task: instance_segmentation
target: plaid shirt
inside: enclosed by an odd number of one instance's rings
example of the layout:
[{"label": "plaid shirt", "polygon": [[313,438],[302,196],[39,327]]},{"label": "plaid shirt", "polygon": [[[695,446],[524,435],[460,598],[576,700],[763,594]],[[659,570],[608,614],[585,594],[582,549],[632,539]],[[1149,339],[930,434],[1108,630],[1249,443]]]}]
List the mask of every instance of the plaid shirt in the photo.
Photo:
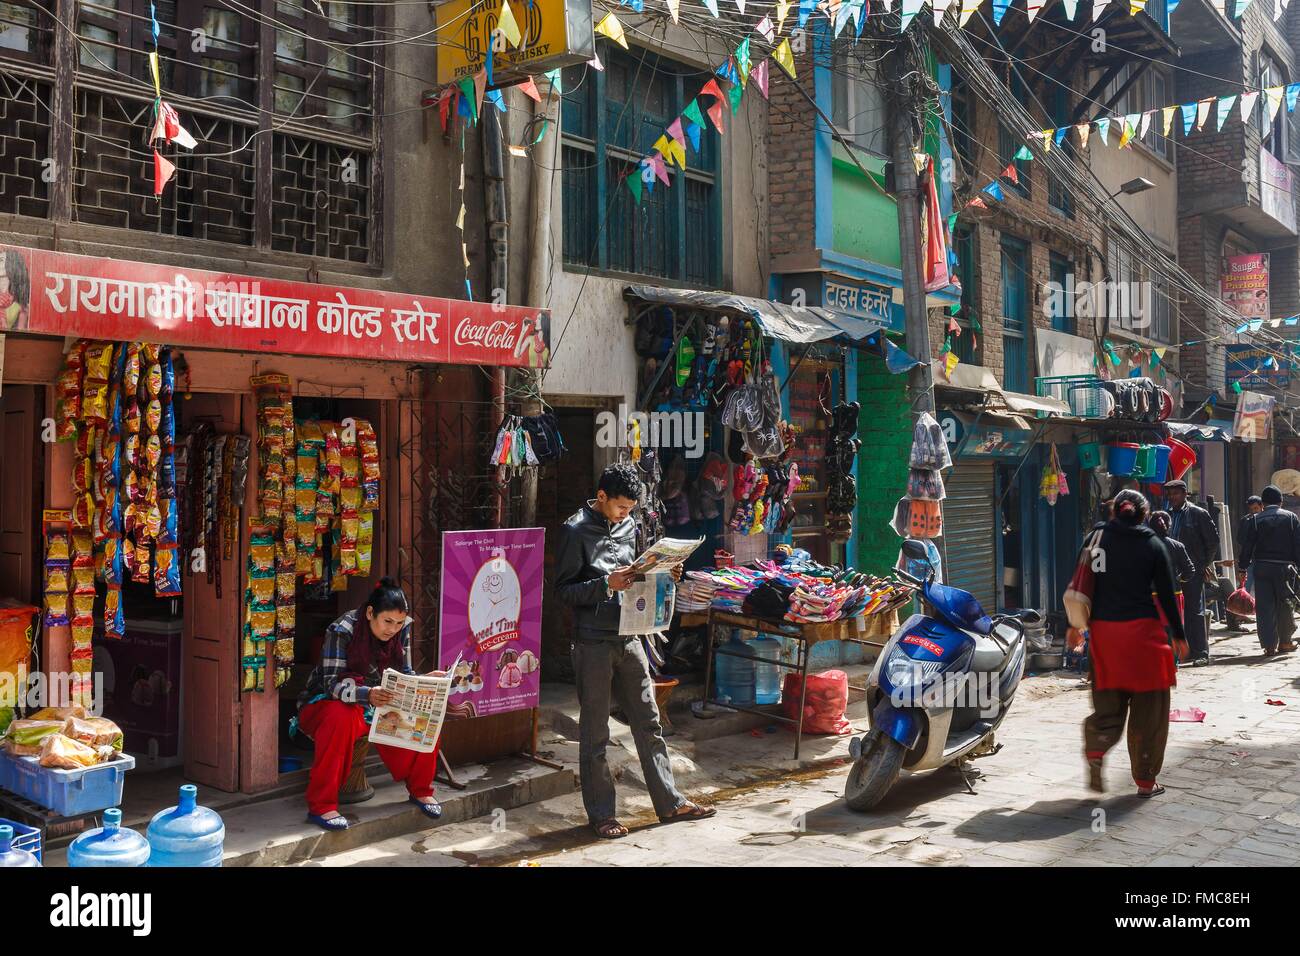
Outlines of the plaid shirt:
[{"label": "plaid shirt", "polygon": [[[323,643],[321,663],[312,671],[305,689],[299,697],[299,708],[320,699],[329,698],[368,706],[370,689],[382,683],[382,672],[372,665],[370,674],[354,675],[348,669],[348,651],[359,611],[354,610],[346,613],[329,626]],[[415,674],[411,658],[411,636],[413,619],[409,618],[394,640],[400,642],[401,649],[400,664],[394,668],[407,675]],[[345,699],[344,692],[349,692],[350,699]]]}]

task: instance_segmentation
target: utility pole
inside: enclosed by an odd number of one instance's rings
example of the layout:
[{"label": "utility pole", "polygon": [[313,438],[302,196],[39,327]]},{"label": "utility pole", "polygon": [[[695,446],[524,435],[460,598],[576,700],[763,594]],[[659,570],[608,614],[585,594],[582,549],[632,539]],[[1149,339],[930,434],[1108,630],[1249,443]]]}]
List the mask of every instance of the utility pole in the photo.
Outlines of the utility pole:
[{"label": "utility pole", "polygon": [[909,399],[914,412],[935,412],[929,326],[921,258],[920,188],[914,158],[916,139],[914,118],[918,115],[911,89],[918,67],[909,38],[903,37],[896,42],[890,55],[891,72],[889,125],[900,243],[907,351],[922,363],[909,371]]}]

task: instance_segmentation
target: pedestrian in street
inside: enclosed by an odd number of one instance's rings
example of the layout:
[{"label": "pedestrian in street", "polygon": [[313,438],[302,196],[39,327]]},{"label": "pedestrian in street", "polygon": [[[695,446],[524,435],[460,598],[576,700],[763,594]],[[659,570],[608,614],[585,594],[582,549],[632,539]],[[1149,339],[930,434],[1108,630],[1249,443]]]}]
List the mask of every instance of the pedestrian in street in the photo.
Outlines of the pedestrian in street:
[{"label": "pedestrian in street", "polygon": [[[1186,655],[1187,643],[1175,596],[1174,576],[1169,551],[1145,522],[1150,509],[1146,498],[1137,491],[1123,490],[1114,499],[1114,515],[1102,532],[1095,569],[1090,624],[1093,713],[1085,721],[1084,732],[1089,788],[1103,792],[1103,758],[1126,731],[1131,767],[1139,797],[1148,798],[1165,792],[1156,779],[1162,767],[1168,732],[1171,687],[1176,683],[1175,651],[1180,658]],[[1156,608],[1157,600],[1170,629],[1167,635]]]},{"label": "pedestrian in street", "polygon": [[[394,579],[384,577],[359,609],[349,611],[328,626],[322,647],[320,664],[312,671],[298,702],[297,729],[312,739],[315,749],[307,790],[308,820],[328,831],[349,829],[347,820],[338,812],[338,795],[351,770],[355,742],[368,733],[371,708],[388,704],[394,695],[381,687],[384,670],[391,668],[409,676],[416,673],[412,665],[410,644],[413,621],[405,593]],[[434,797],[433,781],[437,767],[437,749],[427,754],[388,745],[373,745],[395,780],[406,784],[410,802],[417,804],[424,815],[435,820],[442,816],[442,807]]]},{"label": "pedestrian in street", "polygon": [[[1237,540],[1239,547],[1244,541],[1246,522],[1250,516],[1258,514],[1264,510],[1264,505],[1261,497],[1257,495],[1248,496],[1246,504],[1246,513],[1239,524]],[[1255,571],[1254,567],[1242,568],[1239,563],[1239,568],[1245,571],[1246,575],[1244,587],[1253,597],[1255,593],[1255,585],[1254,581]]]},{"label": "pedestrian in street", "polygon": [[1184,545],[1195,569],[1195,575],[1184,587],[1185,625],[1192,667],[1210,664],[1207,626],[1205,617],[1204,592],[1207,575],[1212,574],[1219,552],[1219,533],[1209,512],[1188,500],[1187,485],[1183,480],[1173,480],[1164,485],[1172,521],[1170,536]]},{"label": "pedestrian in street", "polygon": [[[1148,523],[1168,550],[1175,575],[1176,586],[1185,584],[1195,576],[1195,568],[1185,546],[1176,539],[1169,537],[1172,521],[1171,515],[1165,511],[1154,511],[1150,517]],[[1182,591],[1180,587],[1175,589]]]},{"label": "pedestrian in street", "polygon": [[1295,624],[1289,602],[1291,577],[1300,561],[1300,519],[1292,512],[1282,509],[1282,493],[1276,486],[1270,485],[1262,490],[1263,510],[1246,518],[1242,536],[1241,567],[1255,572],[1257,636],[1266,656],[1271,657],[1277,653],[1294,651]]},{"label": "pedestrian in street", "polygon": [[661,822],[704,819],[717,812],[688,801],[675,786],[641,635],[619,635],[620,607],[618,594],[634,583],[630,567],[635,559],[636,525],[631,514],[645,491],[635,465],[624,462],[607,467],[600,478],[596,497],[566,521],[559,531],[554,589],[558,599],[574,608],[576,629],[571,651],[580,706],[579,765],[583,801],[591,826],[602,839],[626,837],[628,829],[617,820],[615,786],[607,763],[611,694],[616,693],[630,725],[647,787]]}]

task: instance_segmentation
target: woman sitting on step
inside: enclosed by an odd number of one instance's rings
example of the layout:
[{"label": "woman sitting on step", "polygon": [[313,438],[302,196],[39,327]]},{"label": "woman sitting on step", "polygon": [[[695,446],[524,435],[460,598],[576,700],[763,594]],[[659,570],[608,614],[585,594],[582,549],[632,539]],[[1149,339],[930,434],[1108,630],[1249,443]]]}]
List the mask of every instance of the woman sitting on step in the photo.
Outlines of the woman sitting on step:
[{"label": "woman sitting on step", "polygon": [[[368,719],[371,708],[389,703],[393,695],[380,687],[384,671],[389,668],[413,675],[410,644],[413,621],[405,594],[394,580],[384,577],[361,608],[345,613],[328,627],[324,641],[320,664],[314,669],[299,700],[297,728],[314,741],[315,754],[307,790],[308,820],[327,830],[346,830],[349,822],[338,812],[338,794],[351,770],[355,741],[369,732]],[[373,745],[396,781],[406,783],[410,799],[431,819],[441,818],[442,808],[434,798],[433,781],[437,767],[437,750],[425,753],[384,745]]]}]

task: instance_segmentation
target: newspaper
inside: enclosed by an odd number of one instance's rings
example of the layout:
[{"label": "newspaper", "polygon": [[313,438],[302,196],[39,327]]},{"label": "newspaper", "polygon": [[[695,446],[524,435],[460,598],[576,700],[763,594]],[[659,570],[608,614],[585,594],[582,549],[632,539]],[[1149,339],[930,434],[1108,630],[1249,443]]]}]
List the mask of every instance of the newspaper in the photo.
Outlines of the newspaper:
[{"label": "newspaper", "polygon": [[452,681],[451,672],[436,672],[432,675],[405,675],[391,668],[384,671],[381,687],[395,695],[393,702],[375,708],[369,736],[371,742],[426,753],[432,752],[436,747],[444,721]]},{"label": "newspaper", "polygon": [[694,540],[663,538],[645,551],[629,568],[637,577],[628,588],[620,593],[620,635],[640,635],[660,633],[670,627],[674,611],[676,586],[671,572],[686,560],[703,541],[703,537]]}]

